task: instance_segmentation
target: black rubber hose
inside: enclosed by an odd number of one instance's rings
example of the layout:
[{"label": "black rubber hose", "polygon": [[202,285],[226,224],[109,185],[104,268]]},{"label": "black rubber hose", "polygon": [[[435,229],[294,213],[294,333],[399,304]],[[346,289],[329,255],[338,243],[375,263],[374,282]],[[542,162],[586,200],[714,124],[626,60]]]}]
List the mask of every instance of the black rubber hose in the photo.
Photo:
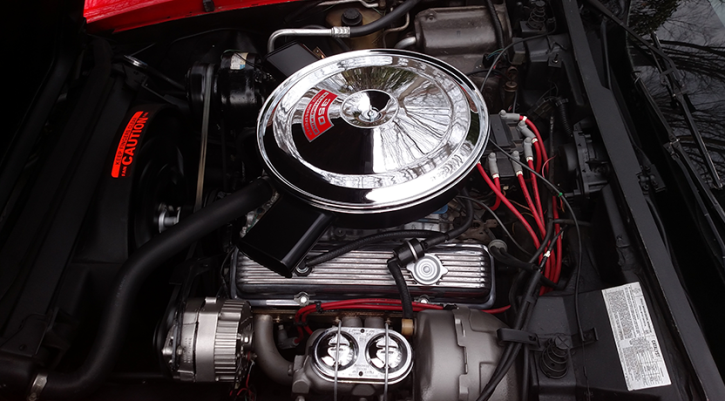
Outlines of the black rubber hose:
[{"label": "black rubber hose", "polygon": [[198,211],[149,241],[130,256],[117,275],[108,303],[102,316],[97,335],[89,353],[82,366],[71,372],[40,372],[47,375],[47,383],[39,396],[43,399],[80,399],[98,387],[111,371],[121,350],[126,331],[131,321],[133,308],[137,293],[149,274],[166,261],[193,243],[222,226],[256,208],[271,198],[273,190],[266,181],[261,179],[251,183],[242,189]]},{"label": "black rubber hose", "polygon": [[524,349],[523,358],[523,364],[521,386],[520,399],[525,401],[529,399],[528,395],[529,391],[529,378],[530,370],[529,366],[530,362],[530,353],[528,349]]},{"label": "black rubber hose", "polygon": [[561,130],[563,130],[567,137],[571,137],[573,134],[573,130],[569,120],[568,112],[566,108],[566,100],[562,99],[558,99],[555,103],[559,117]]},{"label": "black rubber hose", "polygon": [[[513,365],[519,353],[522,349],[526,350],[521,343],[508,343],[500,362],[486,386],[481,394],[477,399],[477,401],[487,401],[493,394],[498,384],[501,382]],[[527,323],[533,313],[533,308],[530,308],[527,312],[524,321]],[[527,325],[523,325],[521,330],[525,329]],[[490,384],[492,387],[488,388]]]},{"label": "black rubber hose", "polygon": [[[515,361],[522,348],[522,344],[508,342],[497,367],[486,385],[477,399],[477,401],[485,401],[489,399],[498,385],[508,372]],[[532,273],[529,279],[525,294],[525,298],[516,318],[513,329],[518,330],[524,330],[533,312],[533,306],[538,298],[538,294],[540,283],[540,270]]]},{"label": "black rubber hose", "polygon": [[504,37],[502,25],[495,8],[494,4],[492,0],[486,0],[486,5],[491,16],[491,20],[493,24],[498,49],[503,49],[505,46],[504,41]]},{"label": "black rubber hose", "polygon": [[474,219],[474,215],[473,204],[469,196],[468,190],[464,187],[461,191],[462,196],[457,199],[462,199],[465,209],[466,219],[462,225],[451,230],[445,233],[447,240],[456,238],[467,231],[470,227]]},{"label": "black rubber hose", "polygon": [[443,234],[439,232],[428,230],[401,230],[397,231],[392,231],[375,234],[360,238],[344,245],[333,249],[323,254],[314,257],[307,260],[305,266],[314,266],[331,260],[366,245],[389,240],[416,238],[428,238]]},{"label": "black rubber hose", "polygon": [[[423,243],[426,249],[456,237],[468,230],[474,220],[473,206],[471,200],[464,197],[466,210],[466,221],[459,227],[444,233],[430,230],[406,230],[390,231],[371,235],[357,239],[339,247],[334,248],[327,252],[306,260],[305,266],[311,267],[329,261],[366,245],[391,240],[417,238],[430,238]],[[464,196],[469,195],[465,188],[461,191]]]},{"label": "black rubber hose", "polygon": [[423,0],[406,0],[391,12],[377,20],[369,24],[359,26],[350,28],[350,37],[358,37],[365,36],[386,28],[402,17]]},{"label": "black rubber hose", "polygon": [[462,198],[465,207],[466,219],[462,225],[451,230],[445,233],[448,240],[456,238],[467,231],[470,227],[474,220],[474,216],[473,205],[470,199],[466,199],[468,196],[468,191],[464,188],[461,193],[464,197]]},{"label": "black rubber hose", "polygon": [[[525,262],[515,258],[509,254],[505,251],[498,248],[490,248],[489,251],[494,257],[497,260],[511,267],[520,269],[531,272],[532,271],[538,270],[538,266],[532,263]],[[560,286],[555,283],[541,274],[541,284],[556,289],[560,289]]]},{"label": "black rubber hose", "polygon": [[[401,300],[403,312],[403,318],[408,319],[413,319],[412,298],[402,273],[401,268],[400,261],[397,256],[388,260],[387,265],[390,272],[393,277],[399,292]],[[472,224],[474,215],[472,201],[464,198],[466,209],[466,220],[462,225],[451,230],[445,233],[440,233],[436,232],[437,235],[421,244],[426,250],[433,246],[459,236],[466,231]],[[461,192],[466,196],[469,194],[465,188]]]},{"label": "black rubber hose", "polygon": [[531,272],[539,268],[537,265],[520,260],[513,257],[504,250],[497,247],[493,247],[488,250],[494,258],[499,261],[511,267]]},{"label": "black rubber hose", "polygon": [[399,292],[403,309],[402,314],[404,319],[412,319],[413,317],[412,298],[402,273],[400,265],[397,258],[392,258],[387,261],[387,266],[394,280]]},{"label": "black rubber hose", "polygon": [[466,219],[463,224],[439,236],[430,238],[424,242],[425,250],[429,248],[449,240],[456,238],[468,230],[473,222],[474,218],[473,204],[468,197],[468,191],[464,188],[460,193],[464,196],[458,199],[463,199],[466,210]]}]

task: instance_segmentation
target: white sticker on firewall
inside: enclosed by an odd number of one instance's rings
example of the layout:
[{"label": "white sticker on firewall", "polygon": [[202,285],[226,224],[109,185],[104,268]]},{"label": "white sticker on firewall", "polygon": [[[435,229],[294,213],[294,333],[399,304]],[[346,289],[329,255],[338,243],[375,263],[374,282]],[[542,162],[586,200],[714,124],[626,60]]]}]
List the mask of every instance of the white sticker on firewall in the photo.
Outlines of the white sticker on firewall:
[{"label": "white sticker on firewall", "polygon": [[640,284],[636,282],[603,290],[602,291],[617,348],[627,387],[630,391],[662,386],[671,384],[669,375],[644,297]]},{"label": "white sticker on firewall", "polygon": [[233,70],[241,70],[245,68],[247,61],[246,59],[248,55],[248,53],[244,52],[245,53],[234,52],[236,53],[232,54],[231,61],[230,69]]}]

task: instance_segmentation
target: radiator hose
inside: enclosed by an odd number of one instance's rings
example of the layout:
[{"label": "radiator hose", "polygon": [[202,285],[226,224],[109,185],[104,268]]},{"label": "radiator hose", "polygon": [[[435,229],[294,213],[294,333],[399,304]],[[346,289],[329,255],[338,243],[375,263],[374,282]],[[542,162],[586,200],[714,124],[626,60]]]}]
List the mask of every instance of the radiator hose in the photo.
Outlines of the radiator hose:
[{"label": "radiator hose", "polygon": [[358,37],[365,36],[386,28],[398,19],[402,17],[423,0],[406,0],[392,11],[388,13],[379,19],[368,24],[359,26],[351,27],[350,30],[350,37]]},{"label": "radiator hose", "polygon": [[132,309],[137,293],[149,274],[169,259],[193,243],[222,226],[256,208],[272,197],[272,189],[266,180],[258,179],[240,190],[198,211],[149,241],[130,256],[117,275],[101,320],[96,338],[83,364],[74,371],[68,372],[40,371],[35,377],[30,389],[29,399],[80,399],[97,388],[113,369],[132,316]]},{"label": "radiator hose", "polygon": [[257,355],[257,362],[264,373],[275,382],[287,386],[292,384],[292,363],[282,357],[276,347],[274,339],[274,327],[272,315],[256,315],[254,318],[254,334],[253,345],[254,351]]}]

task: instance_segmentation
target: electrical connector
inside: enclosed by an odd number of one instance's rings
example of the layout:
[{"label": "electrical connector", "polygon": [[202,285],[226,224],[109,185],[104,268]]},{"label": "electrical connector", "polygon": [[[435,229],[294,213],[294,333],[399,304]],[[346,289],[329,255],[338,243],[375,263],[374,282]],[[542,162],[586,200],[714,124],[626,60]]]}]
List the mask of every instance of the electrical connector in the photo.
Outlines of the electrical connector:
[{"label": "electrical connector", "polygon": [[514,151],[513,150],[512,155],[513,160],[511,160],[511,163],[516,175],[523,175],[523,170],[520,164],[515,161],[520,161],[520,155],[518,151]]},{"label": "electrical connector", "polygon": [[499,113],[500,118],[505,122],[508,123],[515,123],[521,120],[521,115],[517,113],[509,113],[502,109]]},{"label": "electrical connector", "polygon": [[532,161],[533,161],[533,143],[531,138],[528,137],[524,139],[523,146],[525,159],[527,162]]},{"label": "electrical connector", "polygon": [[525,121],[526,120],[520,120],[517,125],[517,129],[521,134],[522,135],[527,138],[531,138],[532,143],[534,143],[537,141],[536,136],[528,127]]},{"label": "electrical connector", "polygon": [[407,241],[406,241],[399,247],[394,249],[394,255],[398,260],[401,266],[404,266],[411,262],[416,261],[421,257],[425,255],[425,249],[421,242],[416,239],[412,239]]},{"label": "electrical connector", "polygon": [[496,152],[491,152],[488,157],[488,160],[489,170],[493,179],[499,178],[500,177],[499,170],[497,162],[497,157],[495,153]]},{"label": "electrical connector", "polygon": [[496,249],[507,251],[508,247],[506,243],[502,240],[498,239],[494,239],[488,244],[488,248],[489,250]]}]

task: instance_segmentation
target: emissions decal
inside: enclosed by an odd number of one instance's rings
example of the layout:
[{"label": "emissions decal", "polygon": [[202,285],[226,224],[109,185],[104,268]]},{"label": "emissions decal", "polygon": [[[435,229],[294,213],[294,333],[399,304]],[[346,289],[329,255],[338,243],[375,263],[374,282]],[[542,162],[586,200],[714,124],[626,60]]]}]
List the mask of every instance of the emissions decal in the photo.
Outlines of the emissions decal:
[{"label": "emissions decal", "polygon": [[602,292],[626,384],[628,391],[671,385],[671,381],[663,355],[645,299],[644,294],[638,281],[620,286],[606,289]]},{"label": "emissions decal", "polygon": [[113,178],[125,177],[129,166],[133,163],[134,155],[140,136],[146,125],[149,113],[142,111],[137,111],[130,119],[123,133],[118,145],[114,160],[111,174]]},{"label": "emissions decal", "polygon": [[338,96],[326,90],[320,90],[311,100],[305,109],[303,115],[303,130],[305,135],[310,142],[334,126],[329,117],[329,106]]}]

